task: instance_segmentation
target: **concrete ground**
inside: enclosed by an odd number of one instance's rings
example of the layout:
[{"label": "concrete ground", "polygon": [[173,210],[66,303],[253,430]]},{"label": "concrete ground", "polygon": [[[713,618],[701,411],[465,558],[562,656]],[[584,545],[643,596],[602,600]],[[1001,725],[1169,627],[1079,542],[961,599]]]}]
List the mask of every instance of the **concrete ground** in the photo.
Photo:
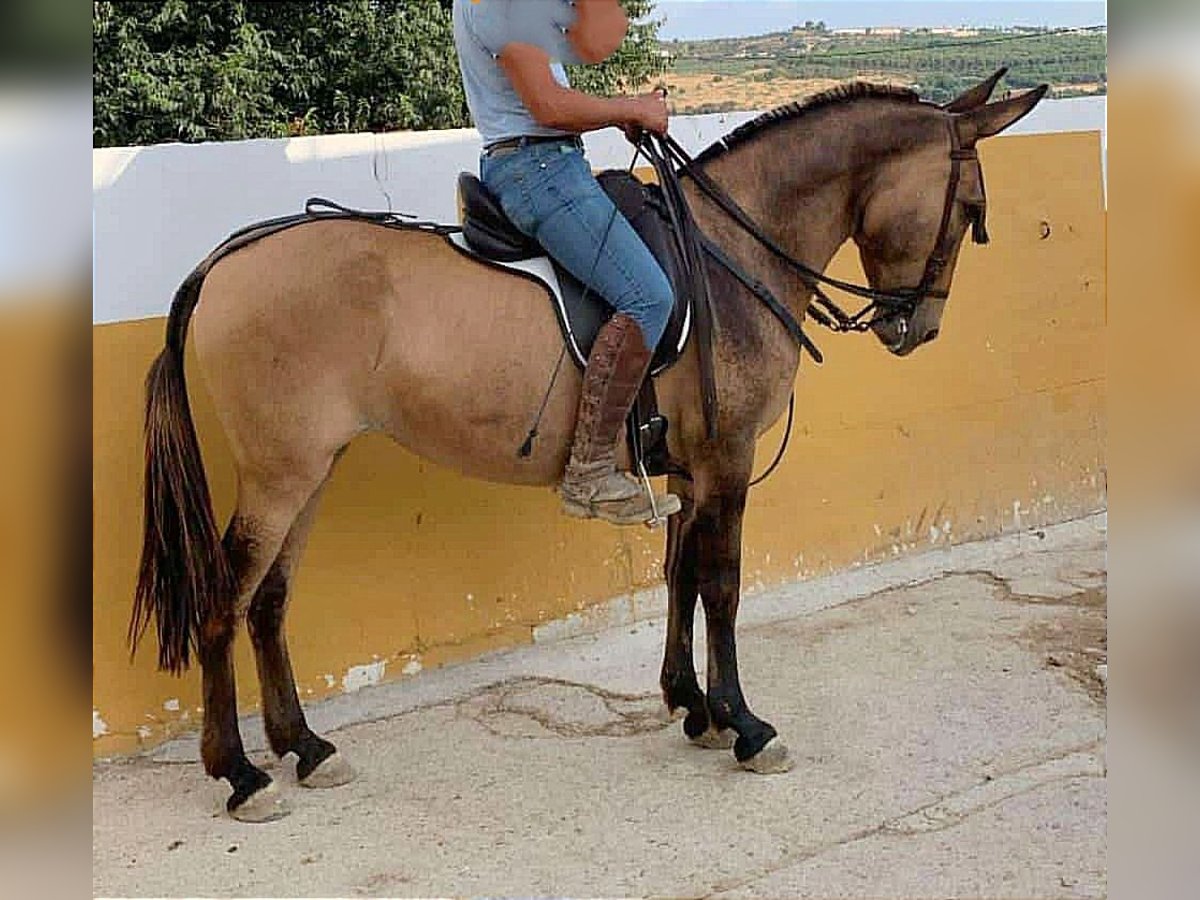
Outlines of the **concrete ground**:
[{"label": "concrete ground", "polygon": [[[730,752],[695,748],[664,718],[656,684],[664,627],[660,619],[530,647],[340,697],[310,710],[313,727],[327,729],[361,774],[350,786],[320,791],[299,788],[286,760],[272,768],[293,813],[273,823],[249,826],[222,815],[226,786],[208,781],[196,761],[195,739],[182,740],[136,760],[96,765],[93,788],[93,888],[98,895],[403,896],[458,895],[936,897],[1092,897],[1106,894],[1106,519],[1100,517],[750,594],[743,602],[739,634],[743,686],[754,710],[777,727],[796,764],[786,775],[756,775],[737,768]],[[262,747],[261,726],[250,721],[247,742]]]}]

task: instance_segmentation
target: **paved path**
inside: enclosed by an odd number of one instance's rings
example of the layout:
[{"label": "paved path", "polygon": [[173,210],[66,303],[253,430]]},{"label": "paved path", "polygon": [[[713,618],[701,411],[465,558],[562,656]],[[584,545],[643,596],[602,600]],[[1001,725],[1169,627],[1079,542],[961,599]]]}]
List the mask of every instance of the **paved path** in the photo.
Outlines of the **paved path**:
[{"label": "paved path", "polygon": [[[1106,894],[1105,682],[1106,678],[1106,521],[1100,517],[1047,530],[959,548],[752,595],[744,600],[740,644],[744,686],[754,709],[778,727],[796,762],[790,773],[763,777],[738,770],[729,752],[693,748],[662,715],[656,684],[664,623],[651,621],[509,653],[359,692],[312,709],[314,726],[328,729],[362,774],[353,784],[324,792],[299,788],[287,761],[273,767],[293,812],[265,826],[233,822],[220,812],[226,789],[207,780],[195,760],[195,740],[177,741],[148,758],[96,766],[94,777],[94,890],[100,895],[407,896],[448,895],[942,897],[1092,897]],[[261,747],[260,727],[251,722],[246,735]]]}]

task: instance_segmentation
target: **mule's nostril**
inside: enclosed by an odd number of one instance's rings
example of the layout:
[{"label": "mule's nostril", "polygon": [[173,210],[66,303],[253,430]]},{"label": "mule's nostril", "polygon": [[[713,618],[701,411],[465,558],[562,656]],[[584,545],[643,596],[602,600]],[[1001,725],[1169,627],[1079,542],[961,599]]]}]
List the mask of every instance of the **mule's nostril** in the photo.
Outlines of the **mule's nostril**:
[{"label": "mule's nostril", "polygon": [[927,332],[923,340],[924,344],[933,341],[938,336],[939,332],[939,328],[934,328]]}]

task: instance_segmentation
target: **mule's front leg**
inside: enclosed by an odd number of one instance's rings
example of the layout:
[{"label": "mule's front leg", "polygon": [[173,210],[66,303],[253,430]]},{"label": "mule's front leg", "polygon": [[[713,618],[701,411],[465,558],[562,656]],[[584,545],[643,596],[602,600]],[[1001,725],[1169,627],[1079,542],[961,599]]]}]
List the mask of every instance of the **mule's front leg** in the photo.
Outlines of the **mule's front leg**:
[{"label": "mule's front leg", "polygon": [[726,749],[733,744],[733,732],[722,731],[711,724],[705,695],[699,685],[694,665],[693,640],[695,609],[699,594],[698,586],[696,512],[692,484],[684,479],[672,477],[669,487],[670,492],[681,498],[682,511],[669,519],[665,571],[668,593],[668,616],[664,656],[660,679],[664,702],[672,713],[677,709],[687,710],[682,726],[686,736],[700,747]]},{"label": "mule's front leg", "polygon": [[739,763],[747,769],[764,773],[787,771],[790,767],[787,749],[771,725],[752,714],[743,696],[738,673],[735,628],[740,595],[741,526],[746,499],[746,485],[740,484],[712,492],[698,511],[695,525],[698,542],[699,588],[705,611],[708,652],[707,677],[707,707],[712,724],[718,729],[731,728],[738,734],[733,750]]}]

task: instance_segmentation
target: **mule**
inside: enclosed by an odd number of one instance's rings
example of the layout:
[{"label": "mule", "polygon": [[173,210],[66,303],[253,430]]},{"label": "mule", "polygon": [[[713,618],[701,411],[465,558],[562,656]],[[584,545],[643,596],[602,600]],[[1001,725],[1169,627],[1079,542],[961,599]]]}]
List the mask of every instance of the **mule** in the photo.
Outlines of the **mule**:
[{"label": "mule", "polygon": [[[306,786],[332,786],[349,780],[354,772],[329,741],[310,730],[297,695],[283,629],[289,591],[323,487],[345,446],[360,434],[380,430],[421,456],[476,478],[535,486],[554,486],[565,469],[581,379],[569,366],[546,399],[537,441],[528,457],[516,454],[564,341],[554,315],[537,285],[466,258],[438,235],[340,220],[312,222],[253,242],[185,280],[170,306],[165,347],[148,372],[144,546],[130,631],[133,644],[155,618],[161,668],[180,673],[196,653],[203,675],[202,759],[207,775],[230,782],[227,810],[237,818],[262,821],[284,812],[270,777],[247,758],[239,731],[231,650],[238,624],[246,616],[261,685],[265,731],[274,754],[296,754],[298,779]],[[969,224],[981,225],[986,198],[978,157],[952,154],[1006,128],[1037,105],[1046,88],[998,102],[988,102],[999,73],[944,107],[925,102],[908,90],[855,83],[773,110],[740,127],[697,158],[696,170],[722,186],[786,254],[819,272],[848,238],[856,243],[870,286],[892,291],[930,280],[926,294],[903,316],[880,317],[870,328],[890,352],[901,357],[936,336],[960,247]],[[756,441],[784,412],[797,374],[801,348],[776,317],[725,268],[709,271],[716,322],[713,358],[720,414],[712,437],[701,415],[696,347],[656,379],[660,410],[670,419],[669,453],[691,477],[671,476],[669,487],[684,503],[668,523],[665,567],[670,605],[660,683],[667,708],[682,711],[685,736],[705,746],[732,748],[738,763],[757,772],[781,772],[790,766],[787,751],[771,724],[753,714],[740,688],[736,649],[742,522]],[[188,402],[182,359],[190,322],[198,361],[237,466],[237,505],[222,538],[215,520]],[[685,176],[682,182],[698,224],[714,243],[767,284],[797,320],[804,316],[812,288]],[[703,604],[707,633],[707,684],[700,686],[691,651],[696,600]],[[946,258],[927,279],[935,249]],[[473,348],[450,359],[444,347]]]}]

